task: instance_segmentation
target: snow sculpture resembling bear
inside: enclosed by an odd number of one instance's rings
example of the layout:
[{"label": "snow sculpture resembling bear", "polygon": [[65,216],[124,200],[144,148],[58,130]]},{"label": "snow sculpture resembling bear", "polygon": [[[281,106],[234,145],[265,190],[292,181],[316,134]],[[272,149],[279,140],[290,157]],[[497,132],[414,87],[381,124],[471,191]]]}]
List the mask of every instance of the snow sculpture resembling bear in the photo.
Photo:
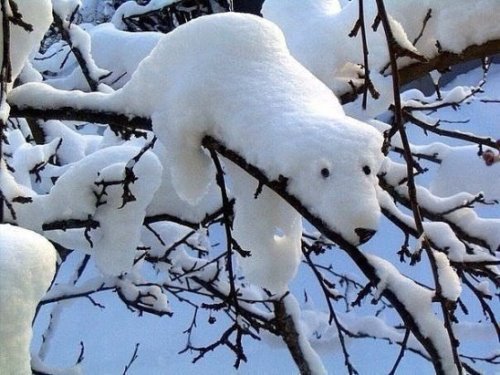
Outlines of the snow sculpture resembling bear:
[{"label": "snow sculpture resembling bear", "polygon": [[366,241],[377,227],[379,208],[375,191],[377,181],[376,174],[383,159],[381,152],[382,136],[371,127],[345,115],[340,104],[330,90],[301,65],[290,55],[281,31],[272,23],[255,16],[240,14],[218,14],[194,20],[163,37],[149,57],[143,61],[129,83],[112,96],[117,108],[121,110],[125,101],[131,113],[152,116],[154,130],[167,149],[172,180],[179,196],[195,204],[205,193],[214,176],[210,158],[201,147],[201,138],[209,134],[240,154],[249,162],[264,171],[270,179],[278,179],[281,174],[289,179],[288,191],[299,198],[304,205],[352,243],[356,244]]}]

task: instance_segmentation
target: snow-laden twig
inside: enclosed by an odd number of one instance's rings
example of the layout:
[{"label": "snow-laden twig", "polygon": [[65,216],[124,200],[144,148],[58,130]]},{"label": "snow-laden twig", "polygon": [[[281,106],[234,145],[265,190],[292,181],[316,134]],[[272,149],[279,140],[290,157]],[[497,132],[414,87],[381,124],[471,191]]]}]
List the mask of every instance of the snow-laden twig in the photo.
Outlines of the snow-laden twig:
[{"label": "snow-laden twig", "polygon": [[[439,281],[438,271],[434,254],[432,249],[425,236],[425,231],[423,225],[423,221],[418,203],[416,186],[413,175],[413,167],[414,163],[408,138],[404,127],[400,91],[401,84],[399,78],[397,60],[398,55],[397,48],[398,44],[395,39],[385,7],[383,0],[376,0],[378,9],[378,16],[383,26],[386,36],[390,59],[393,83],[393,93],[395,112],[394,127],[399,134],[405,151],[404,156],[407,168],[407,184],[411,207],[417,231],[423,238],[422,244],[428,256],[434,279],[437,297],[441,298],[442,287]],[[461,364],[457,349],[458,345],[458,341],[455,336],[451,322],[452,318],[450,308],[441,299],[440,303],[446,329],[448,334],[450,347],[453,354],[453,360],[459,374],[463,373]],[[450,365],[440,363],[436,369],[437,371],[442,372]]]},{"label": "snow-laden twig", "polygon": [[70,15],[57,13],[57,7],[53,13],[55,25],[59,28],[62,37],[69,46],[77,61],[88,84],[91,91],[98,91],[99,85],[99,81],[111,73],[105,70],[98,68],[93,59],[90,53],[90,38],[84,30],[73,22],[78,9],[77,7]]}]

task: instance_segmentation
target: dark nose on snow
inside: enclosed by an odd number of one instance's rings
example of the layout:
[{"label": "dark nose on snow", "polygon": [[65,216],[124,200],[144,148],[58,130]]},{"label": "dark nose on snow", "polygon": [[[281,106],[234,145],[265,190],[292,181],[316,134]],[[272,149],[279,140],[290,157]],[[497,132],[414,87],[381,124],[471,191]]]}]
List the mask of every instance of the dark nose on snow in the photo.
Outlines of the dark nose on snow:
[{"label": "dark nose on snow", "polygon": [[370,240],[372,237],[376,232],[376,230],[364,228],[358,228],[354,229],[354,231],[359,237],[360,241],[360,244],[362,244]]}]

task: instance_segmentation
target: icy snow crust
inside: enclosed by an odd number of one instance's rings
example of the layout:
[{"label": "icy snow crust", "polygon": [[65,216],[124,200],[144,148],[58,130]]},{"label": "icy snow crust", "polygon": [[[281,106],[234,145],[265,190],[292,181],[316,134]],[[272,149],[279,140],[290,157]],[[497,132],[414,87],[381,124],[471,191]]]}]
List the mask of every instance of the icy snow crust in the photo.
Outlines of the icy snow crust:
[{"label": "icy snow crust", "polygon": [[36,307],[50,285],[54,276],[57,256],[56,251],[52,244],[43,237],[32,231],[6,224],[0,224],[0,273],[1,277],[0,290],[0,368],[2,375],[18,375],[31,374],[30,355],[29,347],[32,335],[31,325],[35,314]]}]

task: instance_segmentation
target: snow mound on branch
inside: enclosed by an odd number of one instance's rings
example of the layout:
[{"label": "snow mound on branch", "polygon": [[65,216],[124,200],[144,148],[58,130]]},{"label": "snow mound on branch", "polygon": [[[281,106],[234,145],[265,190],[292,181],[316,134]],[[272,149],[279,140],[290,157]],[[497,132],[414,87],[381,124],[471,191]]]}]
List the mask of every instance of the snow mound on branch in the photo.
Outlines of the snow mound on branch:
[{"label": "snow mound on branch", "polygon": [[[90,217],[99,223],[99,228],[77,236],[66,233],[72,231],[51,231],[46,234],[67,248],[78,248],[94,256],[98,267],[104,274],[115,275],[128,271],[133,264],[136,248],[140,243],[140,234],[147,207],[160,184],[162,172],[162,168],[156,156],[151,152],[144,153],[132,169],[136,180],[128,184],[124,183],[127,171],[131,166],[130,161],[140,152],[140,148],[129,146],[114,146],[96,152],[78,162],[74,166],[58,179],[49,196],[42,196],[38,200],[45,209],[45,222],[55,220],[79,218],[84,221]],[[128,188],[133,200],[125,201],[126,188]],[[95,197],[104,191],[106,191],[99,203]],[[109,184],[105,189],[102,183]]]},{"label": "snow mound on branch", "polygon": [[[141,61],[148,55],[160,39],[162,34],[154,32],[128,32],[117,29],[111,24],[105,23],[92,28],[88,31],[92,56],[97,66],[112,73],[101,81],[116,89],[122,87],[130,78]],[[88,85],[84,76],[72,54],[64,66],[72,66],[72,72],[68,74],[63,67],[60,78],[48,79],[45,83],[60,89],[71,89],[88,90]],[[55,65],[52,59],[40,59],[34,62],[34,66],[40,71],[48,70],[53,71]],[[64,48],[64,44],[60,42],[52,45],[43,56],[49,56]]]},{"label": "snow mound on branch", "polygon": [[[19,12],[22,16],[23,21],[33,27],[33,31],[30,32],[19,26],[10,23],[10,57],[12,69],[12,84],[21,71],[29,55],[35,47],[39,45],[46,31],[52,22],[52,8],[50,0],[17,0],[16,2]],[[3,48],[1,46],[0,61],[0,66],[3,66]],[[0,39],[3,45],[3,33],[0,33]],[[0,15],[0,22],[2,22],[2,15]]]},{"label": "snow mound on branch", "polygon": [[288,51],[283,35],[276,26],[255,16],[239,14],[219,14],[196,19],[164,36],[148,58],[143,61],[127,85],[111,97],[113,104],[120,109],[125,104],[131,113],[139,113],[152,116],[154,131],[167,150],[173,186],[181,198],[195,205],[205,195],[214,177],[210,159],[201,146],[202,139],[209,134],[238,153],[248,162],[264,171],[269,179],[276,180],[282,175],[288,178],[288,189],[311,210],[354,244],[360,241],[355,228],[376,229],[379,213],[379,209],[375,195],[376,175],[383,158],[380,149],[382,140],[380,134],[369,126],[346,116],[333,93],[293,58]]},{"label": "snow mound on branch", "polygon": [[136,15],[144,14],[158,10],[172,4],[178,0],[151,0],[145,5],[140,5],[135,2],[126,2],[119,7],[114,14],[111,21],[118,29],[126,29],[127,25],[123,20],[129,17],[131,18]]},{"label": "snow mound on branch", "polygon": [[[31,202],[27,203],[14,203],[13,207],[16,217],[12,218],[10,210],[4,210],[7,219],[15,221],[19,225],[41,233],[44,224],[63,223],[68,220],[79,220],[83,223],[76,229],[64,229],[64,224],[59,225],[57,229],[46,229],[45,236],[69,249],[78,249],[93,256],[99,269],[106,275],[118,275],[129,270],[133,264],[137,248],[140,244],[141,229],[147,208],[160,184],[163,169],[156,155],[150,151],[145,152],[134,165],[133,160],[142,150],[138,147],[123,145],[109,147],[95,152],[70,166],[50,190],[48,194],[37,194],[26,186],[17,183],[7,171],[0,173],[0,185],[7,200],[11,201],[20,196],[28,198]],[[83,225],[91,220],[99,225],[86,227]],[[132,171],[127,180],[127,169]]]},{"label": "snow mound on branch", "polygon": [[43,237],[29,230],[7,224],[0,224],[0,273],[1,277],[0,290],[0,368],[5,375],[12,375],[31,374],[30,355],[29,348],[32,336],[31,324],[35,314],[36,307],[50,285],[54,276],[57,257],[55,247]]},{"label": "snow mound on branch", "polygon": [[[362,84],[363,68],[364,63],[361,32],[354,37],[349,36],[359,17],[359,2],[351,1],[341,8],[338,0],[307,0],[299,1],[277,0],[265,0],[262,10],[264,17],[276,23],[283,31],[292,54],[297,59],[336,93],[341,94],[351,91],[350,80],[357,85]],[[493,0],[477,0],[472,3],[468,0],[450,1],[419,0],[417,8],[412,1],[384,0],[385,6],[389,16],[392,30],[398,44],[411,51],[416,52],[430,59],[438,54],[438,43],[442,50],[458,53],[472,45],[479,45],[497,37],[500,32],[500,24],[493,19],[500,11],[500,2]],[[378,13],[376,1],[363,1],[364,18],[369,54],[370,77],[374,80],[374,85],[381,95],[378,100],[368,100],[368,111],[372,116],[385,109],[391,99],[390,90],[386,90],[378,83],[384,76],[378,72],[387,73],[386,65],[389,61],[386,38],[381,25],[375,32],[371,27]],[[399,62],[400,67],[416,61],[405,56]],[[429,10],[431,17],[423,24]],[[358,106],[348,106],[355,113]],[[469,23],[472,18],[481,22]],[[464,33],[464,25],[469,26]]]}]

